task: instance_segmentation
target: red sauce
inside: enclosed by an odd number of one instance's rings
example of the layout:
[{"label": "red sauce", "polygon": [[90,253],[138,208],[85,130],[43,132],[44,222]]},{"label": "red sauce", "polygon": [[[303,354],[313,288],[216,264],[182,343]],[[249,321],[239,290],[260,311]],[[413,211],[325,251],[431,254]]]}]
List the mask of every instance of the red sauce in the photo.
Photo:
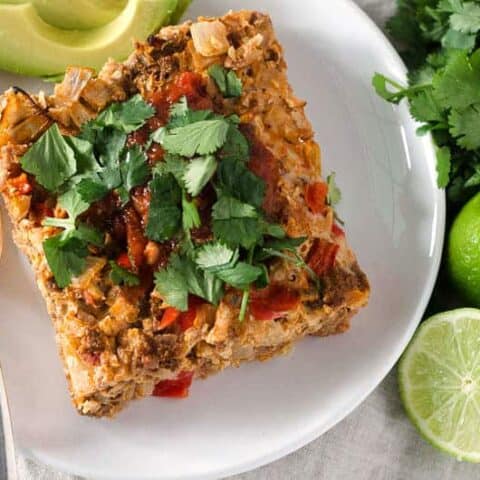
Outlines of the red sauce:
[{"label": "red sauce", "polygon": [[324,239],[315,239],[312,247],[307,256],[307,263],[319,277],[329,272],[331,268],[333,268],[339,248],[339,245],[328,241]]},{"label": "red sauce", "polygon": [[285,286],[278,284],[271,284],[265,289],[251,291],[249,309],[251,314],[258,320],[272,320],[280,318],[290,311],[297,307],[300,301],[300,296],[297,291]]},{"label": "red sauce", "polygon": [[307,185],[305,189],[305,200],[308,207],[312,213],[317,214],[323,214],[326,209],[326,203],[328,191],[328,185],[324,182],[315,182]]},{"label": "red sauce", "polygon": [[265,197],[262,207],[269,216],[274,217],[282,211],[283,205],[279,198],[277,191],[277,187],[280,179],[280,175],[278,163],[271,151],[260,142],[255,136],[251,127],[247,126],[242,126],[242,132],[246,135],[250,142],[251,147],[250,152],[251,157],[249,163],[249,167],[252,172],[264,180],[266,185]]},{"label": "red sauce", "polygon": [[180,372],[176,378],[171,380],[163,380],[157,383],[154,388],[152,395],[154,396],[161,397],[184,398],[188,396],[190,386],[192,382],[193,378],[193,372]]},{"label": "red sauce", "polygon": [[138,271],[144,262],[144,250],[148,240],[145,237],[140,217],[134,208],[130,206],[127,206],[124,211],[124,216],[126,228],[127,249],[130,260],[135,271]]}]

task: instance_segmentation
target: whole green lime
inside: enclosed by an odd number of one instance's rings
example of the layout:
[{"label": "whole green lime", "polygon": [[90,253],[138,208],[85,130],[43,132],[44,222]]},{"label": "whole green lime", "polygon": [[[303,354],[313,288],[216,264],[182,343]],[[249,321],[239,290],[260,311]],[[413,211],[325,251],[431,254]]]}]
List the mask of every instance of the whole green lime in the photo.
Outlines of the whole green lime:
[{"label": "whole green lime", "polygon": [[480,306],[480,192],[468,202],[462,209],[456,218],[453,224],[449,235],[448,252],[448,264],[451,278],[458,291],[473,305]]}]

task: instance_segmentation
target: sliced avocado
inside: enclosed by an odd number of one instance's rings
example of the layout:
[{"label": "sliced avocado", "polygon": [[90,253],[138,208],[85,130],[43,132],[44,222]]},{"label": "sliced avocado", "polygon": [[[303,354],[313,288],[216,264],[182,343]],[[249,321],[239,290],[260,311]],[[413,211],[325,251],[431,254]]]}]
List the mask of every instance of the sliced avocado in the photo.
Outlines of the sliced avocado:
[{"label": "sliced avocado", "polygon": [[53,26],[64,29],[79,29],[81,30],[94,28],[102,26],[113,20],[118,16],[127,3],[127,0],[76,0],[72,1],[58,0],[31,0],[43,20]]},{"label": "sliced avocado", "polygon": [[128,0],[126,7],[113,21],[104,26],[85,31],[64,30],[51,26],[42,20],[32,4],[0,4],[0,69],[32,76],[49,76],[61,73],[70,65],[88,66],[98,70],[109,57],[119,60],[125,59],[132,49],[133,40],[143,40],[170,18],[177,5],[177,0]]},{"label": "sliced avocado", "polygon": [[178,23],[191,3],[193,1],[191,0],[178,0],[177,3],[177,7],[172,16],[170,20],[170,23],[174,24]]}]

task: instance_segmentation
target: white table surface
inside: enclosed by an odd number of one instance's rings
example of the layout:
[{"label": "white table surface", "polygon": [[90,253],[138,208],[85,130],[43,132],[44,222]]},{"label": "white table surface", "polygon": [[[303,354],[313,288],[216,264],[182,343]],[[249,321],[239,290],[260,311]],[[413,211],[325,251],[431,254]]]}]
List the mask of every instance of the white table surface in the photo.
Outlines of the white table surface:
[{"label": "white table surface", "polygon": [[[398,395],[396,380],[396,371],[393,371],[371,395],[349,416],[323,436],[296,452],[271,464],[251,472],[231,477],[230,480],[418,480],[476,479],[480,477],[480,466],[461,463],[438,452],[421,439],[404,414]],[[62,474],[19,456],[18,460],[19,480],[83,480],[78,477]],[[381,26],[393,10],[395,0],[355,0]]]}]

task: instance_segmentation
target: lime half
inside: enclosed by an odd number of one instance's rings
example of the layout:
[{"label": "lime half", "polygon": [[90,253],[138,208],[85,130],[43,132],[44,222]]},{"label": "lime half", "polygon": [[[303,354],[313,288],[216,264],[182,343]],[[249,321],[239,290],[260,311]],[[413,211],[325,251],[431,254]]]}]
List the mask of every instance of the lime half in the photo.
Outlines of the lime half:
[{"label": "lime half", "polygon": [[460,460],[475,462],[480,462],[480,309],[458,309],[433,316],[422,324],[403,356],[399,365],[399,383],[401,396],[408,415],[420,432],[430,443]]}]

